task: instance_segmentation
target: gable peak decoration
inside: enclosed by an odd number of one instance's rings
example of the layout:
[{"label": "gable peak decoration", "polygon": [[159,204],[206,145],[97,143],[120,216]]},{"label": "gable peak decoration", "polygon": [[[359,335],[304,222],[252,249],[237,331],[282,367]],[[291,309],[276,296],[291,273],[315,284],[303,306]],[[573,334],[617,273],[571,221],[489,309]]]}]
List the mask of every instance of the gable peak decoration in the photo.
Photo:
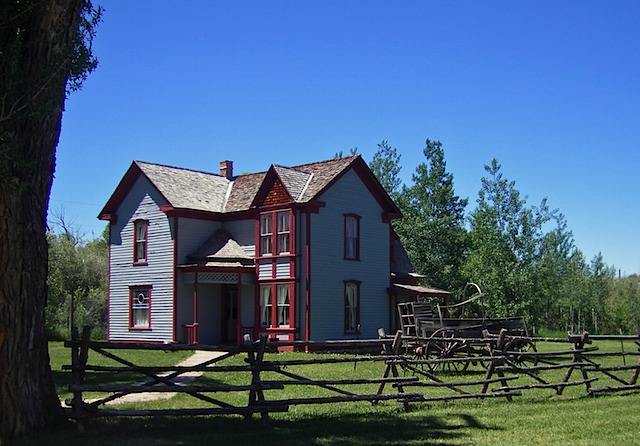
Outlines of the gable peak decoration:
[{"label": "gable peak decoration", "polygon": [[263,182],[264,189],[262,189],[265,193],[259,203],[260,206],[278,206],[290,204],[293,200],[291,195],[278,175],[269,175],[270,170],[265,179],[264,184]]}]

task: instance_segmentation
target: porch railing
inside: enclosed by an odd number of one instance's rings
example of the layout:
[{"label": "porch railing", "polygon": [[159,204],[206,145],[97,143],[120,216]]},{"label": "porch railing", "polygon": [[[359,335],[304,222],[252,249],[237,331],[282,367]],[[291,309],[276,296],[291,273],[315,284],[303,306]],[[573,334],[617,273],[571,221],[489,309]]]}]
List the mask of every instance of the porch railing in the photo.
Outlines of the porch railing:
[{"label": "porch railing", "polygon": [[185,343],[188,344],[196,344],[198,343],[197,332],[198,327],[198,323],[195,323],[191,324],[187,324],[183,326],[184,328],[184,335]]}]

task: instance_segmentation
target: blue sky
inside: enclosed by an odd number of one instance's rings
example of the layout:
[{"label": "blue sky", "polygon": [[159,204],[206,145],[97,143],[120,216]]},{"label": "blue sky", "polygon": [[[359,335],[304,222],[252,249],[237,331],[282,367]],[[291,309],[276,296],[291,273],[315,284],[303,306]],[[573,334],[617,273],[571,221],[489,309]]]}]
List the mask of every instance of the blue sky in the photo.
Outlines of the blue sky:
[{"label": "blue sky", "polygon": [[96,217],[133,159],[217,172],[220,160],[233,159],[235,173],[265,171],[271,164],[294,165],[331,158],[356,146],[367,162],[384,139],[402,154],[402,178],[408,183],[417,164],[424,161],[422,150],[426,138],[442,141],[448,169],[453,175],[457,195],[469,198],[468,212],[474,208],[485,164],[497,157],[505,176],[536,206],[545,197],[564,214],[578,246],[589,260],[599,252],[624,274],[640,273],[640,146],[640,1],[481,1],[204,1],[143,1],[93,0],[106,9],[93,46],[101,66],[67,102],[50,205],[90,239],[105,227]]}]

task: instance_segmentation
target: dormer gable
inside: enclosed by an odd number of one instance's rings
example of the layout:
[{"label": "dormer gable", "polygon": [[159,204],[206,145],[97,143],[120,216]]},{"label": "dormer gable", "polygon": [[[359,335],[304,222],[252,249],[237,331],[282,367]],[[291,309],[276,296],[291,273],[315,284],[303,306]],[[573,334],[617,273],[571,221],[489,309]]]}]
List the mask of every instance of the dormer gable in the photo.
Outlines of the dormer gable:
[{"label": "dormer gable", "polygon": [[262,183],[252,203],[251,207],[263,207],[286,206],[296,201],[292,194],[286,186],[279,172],[279,166],[272,165],[266,174]]}]

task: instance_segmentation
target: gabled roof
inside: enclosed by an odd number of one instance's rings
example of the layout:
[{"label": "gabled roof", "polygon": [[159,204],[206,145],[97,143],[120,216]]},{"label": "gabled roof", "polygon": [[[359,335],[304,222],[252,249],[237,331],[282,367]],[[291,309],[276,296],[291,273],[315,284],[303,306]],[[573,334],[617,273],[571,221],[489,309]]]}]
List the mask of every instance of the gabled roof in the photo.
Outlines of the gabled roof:
[{"label": "gabled roof", "polygon": [[137,179],[141,176],[146,177],[149,181],[167,201],[172,209],[196,211],[221,214],[248,211],[255,205],[260,195],[268,192],[269,182],[277,176],[294,203],[302,204],[312,202],[351,168],[355,171],[382,207],[383,211],[392,217],[400,217],[399,211],[361,157],[357,155],[290,167],[272,165],[267,172],[241,175],[230,180],[220,175],[211,173],[138,161],[134,161],[98,217],[106,220],[115,213]]},{"label": "gabled roof", "polygon": [[307,186],[313,177],[312,174],[301,170],[282,166],[274,165],[273,168],[289,193],[292,199],[296,202],[300,200]]},{"label": "gabled roof", "polygon": [[179,209],[188,209],[212,212],[223,212],[227,191],[231,184],[229,180],[219,175],[186,169],[135,161],[141,170],[173,207]]}]

